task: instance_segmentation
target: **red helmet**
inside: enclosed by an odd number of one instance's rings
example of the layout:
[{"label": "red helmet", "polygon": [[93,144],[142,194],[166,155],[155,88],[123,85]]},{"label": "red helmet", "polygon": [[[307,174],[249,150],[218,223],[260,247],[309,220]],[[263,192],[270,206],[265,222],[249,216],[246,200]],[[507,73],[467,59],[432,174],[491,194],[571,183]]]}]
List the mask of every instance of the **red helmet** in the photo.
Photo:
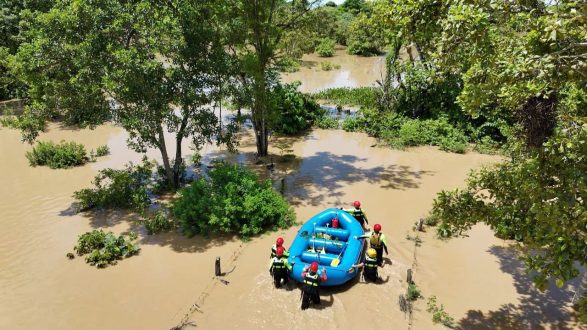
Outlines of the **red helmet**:
[{"label": "red helmet", "polygon": [[360,201],[354,201],[353,206],[356,208],[360,208],[361,204]]},{"label": "red helmet", "polygon": [[283,245],[284,241],[285,240],[281,237],[278,237],[276,241],[276,246],[279,247]]},{"label": "red helmet", "polygon": [[312,272],[314,273],[317,272],[318,268],[318,263],[316,262],[312,262],[310,266],[311,273]]},{"label": "red helmet", "polygon": [[375,224],[373,228],[375,232],[377,232],[381,231],[381,225],[379,224]]},{"label": "red helmet", "polygon": [[278,246],[280,247],[277,247],[276,251],[276,255],[280,257],[283,256],[284,252],[284,248],[282,246]]}]

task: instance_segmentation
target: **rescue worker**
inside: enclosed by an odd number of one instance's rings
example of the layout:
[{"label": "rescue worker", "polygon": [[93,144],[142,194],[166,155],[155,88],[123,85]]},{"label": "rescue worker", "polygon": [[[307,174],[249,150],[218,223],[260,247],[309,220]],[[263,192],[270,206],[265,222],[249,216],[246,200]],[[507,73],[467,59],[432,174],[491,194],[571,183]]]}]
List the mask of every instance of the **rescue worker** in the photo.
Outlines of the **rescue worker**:
[{"label": "rescue worker", "polygon": [[379,280],[378,271],[379,266],[377,260],[377,253],[375,249],[369,248],[367,251],[364,262],[359,264],[353,265],[353,267],[358,268],[363,267],[363,276],[365,281],[376,282]]},{"label": "rescue worker", "polygon": [[364,229],[368,229],[368,221],[366,215],[366,213],[361,209],[361,205],[360,201],[354,201],[353,205],[354,207],[355,208],[347,209],[341,209],[344,211],[352,215],[361,225]]},{"label": "rescue worker", "polygon": [[[276,257],[276,251],[278,247],[283,247],[284,241],[285,240],[281,237],[279,237],[276,239],[276,243],[272,245],[270,258],[272,258]],[[286,258],[289,257],[289,252],[284,248],[284,255]]]},{"label": "rescue worker", "polygon": [[302,302],[301,309],[304,310],[308,308],[311,302],[315,304],[320,304],[320,298],[319,291],[320,283],[326,281],[327,277],[325,268],[324,267],[320,273],[318,270],[318,262],[312,262],[310,266],[305,266],[302,272],[301,276],[304,282],[302,290]]},{"label": "rescue worker", "polygon": [[287,257],[284,256],[285,249],[281,246],[276,249],[276,255],[273,259],[270,266],[270,272],[273,276],[275,287],[278,288],[282,285],[286,285],[289,280],[288,272],[292,270],[293,263],[289,264]]},{"label": "rescue worker", "polygon": [[369,234],[361,236],[355,236],[355,238],[369,238],[370,242],[370,247],[376,251],[378,265],[381,266],[383,265],[383,251],[384,249],[387,256],[388,254],[387,244],[385,235],[381,231],[381,225],[376,223],[373,227],[374,231]]}]

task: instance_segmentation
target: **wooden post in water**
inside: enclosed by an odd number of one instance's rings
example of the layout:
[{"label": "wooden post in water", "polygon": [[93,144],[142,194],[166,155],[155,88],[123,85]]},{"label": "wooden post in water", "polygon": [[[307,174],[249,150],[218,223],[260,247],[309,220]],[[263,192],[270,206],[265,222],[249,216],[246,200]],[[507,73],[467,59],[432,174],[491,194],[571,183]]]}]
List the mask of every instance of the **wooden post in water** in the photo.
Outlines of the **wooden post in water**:
[{"label": "wooden post in water", "polygon": [[217,257],[215,263],[215,276],[221,276],[221,266],[220,257]]},{"label": "wooden post in water", "polygon": [[408,269],[407,272],[407,282],[408,284],[412,284],[413,283],[412,278],[412,269]]}]

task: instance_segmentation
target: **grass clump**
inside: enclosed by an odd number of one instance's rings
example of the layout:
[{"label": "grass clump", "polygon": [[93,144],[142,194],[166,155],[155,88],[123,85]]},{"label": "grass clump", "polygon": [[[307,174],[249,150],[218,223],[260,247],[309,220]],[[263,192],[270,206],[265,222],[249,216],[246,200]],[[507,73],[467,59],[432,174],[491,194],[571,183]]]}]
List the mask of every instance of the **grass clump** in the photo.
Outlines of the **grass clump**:
[{"label": "grass clump", "polygon": [[106,145],[102,145],[97,148],[95,152],[96,157],[100,157],[108,155],[110,152],[110,150],[108,146]]},{"label": "grass clump", "polygon": [[421,297],[421,290],[417,287],[415,283],[409,283],[406,296],[409,301],[414,301]]},{"label": "grass clump", "polygon": [[319,128],[326,129],[335,129],[339,128],[339,124],[338,120],[325,114],[321,117],[315,121],[315,126]]},{"label": "grass clump", "polygon": [[111,232],[106,233],[101,230],[94,230],[83,234],[79,237],[78,242],[74,249],[78,256],[87,255],[85,259],[88,264],[99,268],[103,268],[107,266],[116,264],[118,260],[137,254],[141,248],[131,242],[137,239],[137,235],[132,232],[127,235],[121,235],[117,237]]},{"label": "grass clump", "polygon": [[73,142],[69,142],[61,141],[58,145],[50,141],[45,142],[39,141],[32,151],[26,153],[26,156],[31,166],[48,166],[53,169],[62,168],[69,168],[82,165],[89,161],[89,158],[83,145]]},{"label": "grass clump", "polygon": [[432,296],[428,298],[427,307],[427,311],[432,314],[432,319],[434,323],[441,323],[446,327],[451,329],[455,328],[454,320],[444,309],[444,307],[441,303],[440,308],[437,304],[436,296]]},{"label": "grass clump", "polygon": [[214,232],[235,233],[244,238],[259,234],[264,231],[290,227],[295,221],[295,214],[286,201],[280,194],[273,190],[270,181],[259,182],[258,177],[248,169],[221,162],[208,172],[209,179],[203,178],[199,179],[179,191],[179,198],[172,204],[172,212],[185,235],[204,234]]},{"label": "grass clump", "polygon": [[110,168],[102,170],[95,176],[93,183],[95,187],[84,189],[73,193],[77,203],[80,211],[86,210],[94,208],[126,208],[141,211],[150,204],[150,200],[148,196],[148,187],[151,183],[153,164],[144,159],[142,164],[134,166],[130,163],[123,170],[118,170]]},{"label": "grass clump", "polygon": [[325,38],[320,41],[320,42],[316,48],[316,51],[320,57],[332,57],[335,53],[335,44],[336,44],[335,40],[329,38]]},{"label": "grass clump", "polygon": [[164,211],[160,210],[155,213],[155,214],[148,218],[144,220],[144,224],[148,234],[151,235],[169,231],[174,227],[174,223],[167,215]]},{"label": "grass clump", "polygon": [[377,104],[378,93],[376,88],[370,87],[349,88],[343,87],[345,88],[332,88],[313,94],[316,99],[323,100],[326,102],[332,103],[340,105],[355,106],[370,108],[375,108]]},{"label": "grass clump", "polygon": [[329,71],[335,69],[340,69],[341,66],[338,64],[333,64],[329,62],[320,62],[320,66],[323,71]]}]

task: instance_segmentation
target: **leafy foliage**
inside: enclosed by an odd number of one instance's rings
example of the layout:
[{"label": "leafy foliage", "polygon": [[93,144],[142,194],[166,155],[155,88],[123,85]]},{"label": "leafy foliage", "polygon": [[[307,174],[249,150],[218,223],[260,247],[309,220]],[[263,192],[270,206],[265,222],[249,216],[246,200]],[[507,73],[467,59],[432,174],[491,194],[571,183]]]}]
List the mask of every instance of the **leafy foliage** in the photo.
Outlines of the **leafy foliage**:
[{"label": "leafy foliage", "polygon": [[327,38],[323,38],[316,48],[316,51],[320,57],[332,57],[335,53],[335,40]]},{"label": "leafy foliage", "polygon": [[373,108],[377,105],[377,89],[370,87],[348,88],[344,87],[342,88],[332,88],[321,91],[314,94],[313,95],[316,99],[331,103],[334,103],[340,105],[346,105]]},{"label": "leafy foliage", "polygon": [[330,116],[325,113],[325,114],[318,118],[315,123],[315,126],[319,128],[326,129],[335,129],[339,128],[339,121],[336,119]]},{"label": "leafy foliage", "polygon": [[320,66],[323,71],[329,71],[335,69],[340,69],[341,66],[338,64],[333,64],[329,62],[325,61],[326,62],[320,62]]},{"label": "leafy foliage", "polygon": [[415,283],[409,283],[408,286],[406,297],[409,301],[414,301],[421,297],[421,290],[417,287]]},{"label": "leafy foliage", "polygon": [[347,39],[346,41],[348,46],[347,51],[349,54],[367,56],[379,55],[383,46],[383,37],[380,24],[370,19],[366,13],[360,12],[355,18],[350,25]]},{"label": "leafy foliage", "polygon": [[432,319],[434,323],[441,323],[446,327],[450,329],[455,329],[454,318],[449,315],[444,309],[443,305],[438,306],[436,296],[432,296],[428,298],[427,307],[427,311],[432,314]]},{"label": "leafy foliage", "polygon": [[170,219],[165,211],[159,210],[153,215],[143,221],[148,234],[151,235],[169,231],[175,226],[174,222]]},{"label": "leafy foliage", "polygon": [[301,132],[310,128],[318,118],[322,115],[323,111],[317,103],[310,97],[296,90],[300,83],[293,84],[277,85],[272,92],[273,98],[279,115],[274,126],[275,131],[284,134],[292,135]]},{"label": "leafy foliage", "polygon": [[79,237],[78,242],[74,249],[78,256],[86,255],[86,262],[98,268],[103,268],[107,266],[116,264],[118,260],[138,254],[140,248],[131,242],[137,238],[136,234],[132,232],[127,235],[121,235],[117,237],[111,232],[106,233],[101,230],[94,230],[83,234]]},{"label": "leafy foliage", "polygon": [[31,166],[48,166],[53,169],[62,168],[68,168],[85,164],[89,160],[84,146],[74,142],[69,142],[61,141],[58,145],[51,141],[44,142],[40,141],[33,147],[32,151],[27,152],[26,156]]},{"label": "leafy foliage", "polygon": [[102,145],[97,148],[95,153],[97,157],[105,156],[109,154],[110,152],[110,150],[108,146],[106,145]]},{"label": "leafy foliage", "polygon": [[224,163],[219,163],[208,173],[209,179],[199,179],[179,191],[179,197],[173,204],[172,211],[178,221],[183,232],[190,236],[196,234],[205,234],[216,232],[236,233],[245,238],[258,234],[266,230],[289,227],[295,222],[295,215],[285,199],[279,194],[273,190],[269,181],[259,182],[257,176],[251,171],[241,167]]},{"label": "leafy foliage", "polygon": [[78,204],[80,210],[86,210],[94,208],[126,208],[141,211],[150,204],[150,199],[148,195],[148,189],[152,176],[153,164],[144,159],[143,164],[134,166],[130,163],[123,170],[118,170],[110,168],[101,170],[95,177],[93,183],[96,188],[89,188],[74,192],[74,197]]}]

